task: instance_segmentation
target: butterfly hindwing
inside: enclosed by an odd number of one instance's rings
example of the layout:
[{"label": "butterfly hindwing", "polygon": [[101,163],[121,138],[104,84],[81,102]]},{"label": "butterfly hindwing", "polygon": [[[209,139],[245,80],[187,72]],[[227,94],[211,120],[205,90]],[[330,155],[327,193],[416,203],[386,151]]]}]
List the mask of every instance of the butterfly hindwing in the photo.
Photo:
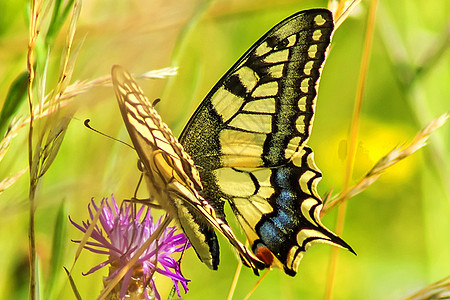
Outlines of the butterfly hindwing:
[{"label": "butterfly hindwing", "polygon": [[[180,141],[191,156],[199,172],[203,186],[202,194],[215,209],[219,218],[225,220],[224,207],[225,202],[229,203],[258,256],[269,265],[279,261],[288,275],[295,275],[299,261],[308,247],[315,242],[324,242],[351,249],[345,242],[328,230],[320,223],[319,214],[323,204],[315,190],[316,186],[321,177],[320,171],[315,167],[312,157],[312,150],[306,146],[312,128],[319,77],[333,30],[332,13],[324,9],[314,9],[297,13],[279,23],[254,44],[218,82],[196,110],[180,136]],[[271,252],[275,258],[266,256]]]},{"label": "butterfly hindwing", "polygon": [[[315,165],[312,149],[305,145],[299,153],[293,159],[283,166],[275,168],[235,168],[231,170],[240,176],[238,181],[223,183],[222,187],[227,186],[226,193],[231,200],[230,205],[252,244],[252,249],[266,264],[281,267],[287,274],[294,276],[305,251],[312,245],[316,243],[325,243],[346,248],[353,252],[349,245],[333,233],[324,227],[320,220],[320,212],[322,208],[322,202],[317,192],[317,185],[323,175]],[[241,191],[249,191],[246,195]],[[220,170],[230,170],[228,167]],[[239,196],[235,191],[240,191]],[[254,190],[249,189],[250,185]]]}]

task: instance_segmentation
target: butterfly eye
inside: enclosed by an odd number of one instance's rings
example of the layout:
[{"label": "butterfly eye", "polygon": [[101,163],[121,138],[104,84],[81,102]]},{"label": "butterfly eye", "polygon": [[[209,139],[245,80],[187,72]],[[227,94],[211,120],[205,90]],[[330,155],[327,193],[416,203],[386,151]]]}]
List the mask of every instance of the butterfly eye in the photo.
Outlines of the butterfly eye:
[{"label": "butterfly eye", "polygon": [[144,173],[145,169],[145,167],[141,160],[138,160],[137,165],[139,171],[143,173]]},{"label": "butterfly eye", "polygon": [[162,100],[159,98],[157,98],[152,102],[152,106],[154,107]]}]

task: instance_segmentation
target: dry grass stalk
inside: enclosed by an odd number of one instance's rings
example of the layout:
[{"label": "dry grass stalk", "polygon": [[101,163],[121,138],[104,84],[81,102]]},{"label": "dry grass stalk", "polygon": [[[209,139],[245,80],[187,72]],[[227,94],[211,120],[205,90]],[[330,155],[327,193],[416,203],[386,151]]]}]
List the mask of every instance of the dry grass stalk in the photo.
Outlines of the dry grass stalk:
[{"label": "dry grass stalk", "polygon": [[[343,187],[343,190],[347,190],[350,184],[350,179],[353,172],[357,143],[356,145],[358,133],[363,99],[371,49],[375,24],[376,11],[378,0],[371,0],[368,12],[368,21],[365,36],[360,67],[352,117],[349,135],[349,148],[346,164]],[[337,262],[338,253],[338,249],[334,248],[332,251],[328,268],[324,299],[328,300],[332,299]],[[337,215],[335,232],[338,236],[342,234],[345,220],[346,208],[345,202],[343,202],[341,206],[338,208]],[[337,19],[342,20],[349,15],[351,11],[355,6],[349,10],[347,10],[343,17]]]},{"label": "dry grass stalk", "polygon": [[30,18],[29,35],[27,56],[26,60],[27,64],[27,70],[29,74],[28,91],[28,99],[30,114],[30,122],[28,138],[28,158],[30,173],[30,185],[29,198],[30,202],[29,213],[29,244],[30,278],[29,289],[30,299],[34,300],[37,296],[36,289],[36,255],[35,234],[34,223],[36,182],[34,181],[34,177],[32,173],[33,157],[32,148],[33,126],[33,117],[34,119],[33,110],[33,84],[35,77],[35,71],[34,67],[35,57],[35,46],[39,31],[40,16],[41,6],[42,2],[35,0],[37,1],[31,1]]},{"label": "dry grass stalk", "polygon": [[337,3],[335,2],[337,1],[330,1],[328,7],[331,12],[332,10],[335,20],[335,28],[334,30],[336,31],[352,12],[359,4],[362,0],[358,0],[348,1],[342,0]]},{"label": "dry grass stalk", "polygon": [[414,294],[404,299],[405,300],[423,300],[446,299],[450,299],[450,276],[448,276],[443,279],[433,283]]},{"label": "dry grass stalk", "polygon": [[[32,114],[33,118],[30,116],[26,118],[17,118],[12,121],[6,134],[0,142],[0,161],[2,160],[9,148],[10,143],[17,135],[21,129],[30,124],[31,120],[36,121],[50,116],[58,112],[62,109],[66,107],[73,102],[73,98],[94,88],[98,87],[111,85],[111,79],[109,75],[94,79],[89,81],[85,80],[81,81],[77,81],[67,87],[60,93],[56,93],[57,96],[51,102],[46,100],[55,95],[55,91],[51,91],[45,98],[45,101],[39,106],[34,108]],[[138,78],[149,79],[159,79],[171,77],[177,74],[177,68],[172,68],[172,67],[149,71],[138,76]],[[2,192],[20,178],[24,173],[21,171],[12,176],[4,179],[0,182],[0,192]],[[55,110],[55,106],[57,106],[58,110]]]},{"label": "dry grass stalk", "polygon": [[379,178],[380,175],[390,167],[409,156],[426,145],[428,139],[431,134],[440,127],[448,120],[449,116],[448,114],[444,114],[429,123],[425,128],[418,132],[410,144],[404,147],[399,147],[391,151],[377,162],[374,166],[361,180],[361,181],[344,192],[331,197],[329,201],[326,202],[320,215],[324,215],[332,209],[348,199],[362,192]]},{"label": "dry grass stalk", "polygon": [[5,178],[1,181],[0,182],[0,194],[9,187],[17,181],[28,169],[29,168],[24,168],[12,176]]}]

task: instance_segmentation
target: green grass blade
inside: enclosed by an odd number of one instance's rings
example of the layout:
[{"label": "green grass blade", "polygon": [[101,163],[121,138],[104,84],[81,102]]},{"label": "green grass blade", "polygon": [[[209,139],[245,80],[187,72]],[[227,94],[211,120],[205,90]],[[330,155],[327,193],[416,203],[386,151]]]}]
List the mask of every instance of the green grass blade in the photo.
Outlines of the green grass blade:
[{"label": "green grass blade", "polygon": [[68,277],[72,290],[74,293],[75,299],[80,300],[82,300],[81,296],[72,277],[69,271],[69,270],[64,267],[64,269]]},{"label": "green grass blade", "polygon": [[66,203],[63,201],[61,204],[57,213],[54,229],[54,232],[52,246],[52,251],[50,267],[50,272],[48,280],[46,284],[45,297],[47,299],[51,299],[55,292],[57,279],[59,278],[61,269],[62,261],[64,254],[64,246],[66,242],[67,232],[67,219],[68,211]]},{"label": "green grass blade", "polygon": [[27,92],[28,78],[28,72],[25,71],[18,75],[12,83],[10,87],[0,114],[0,136],[4,136],[4,134],[11,118],[14,116],[18,109],[21,105],[26,99]]},{"label": "green grass blade", "polygon": [[64,5],[65,1],[61,0],[57,0],[54,5],[52,17],[47,33],[46,38],[46,45],[52,44],[53,40],[57,35],[65,22],[71,10],[75,0],[70,0]]}]

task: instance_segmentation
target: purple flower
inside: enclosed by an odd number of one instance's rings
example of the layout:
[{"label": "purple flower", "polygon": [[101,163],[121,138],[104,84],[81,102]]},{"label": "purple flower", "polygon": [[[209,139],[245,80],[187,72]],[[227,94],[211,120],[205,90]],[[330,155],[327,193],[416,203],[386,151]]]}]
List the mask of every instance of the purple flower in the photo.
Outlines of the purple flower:
[{"label": "purple flower", "polygon": [[[132,204],[124,203],[120,209],[112,195],[110,201],[106,197],[102,201],[102,209],[99,219],[99,223],[95,227],[90,237],[96,241],[87,241],[84,248],[95,253],[108,255],[108,259],[88,271],[85,275],[90,274],[105,266],[110,265],[109,275],[105,280],[105,287],[128,262],[160,225],[163,218],[154,223],[148,206],[142,206],[133,218]],[[170,256],[172,253],[179,252],[190,246],[184,234],[175,234],[176,227],[166,227],[158,239],[155,239],[139,258],[133,267],[129,269],[121,281],[119,298],[124,299],[126,295],[144,295],[146,300],[152,298],[161,299],[154,281],[154,274],[158,273],[172,279],[178,296],[181,297],[178,285],[180,283],[186,293],[188,289],[186,284],[190,281],[182,276],[178,262]],[[85,233],[99,208],[92,199],[88,208],[91,219],[79,225],[69,218],[72,224],[80,230]],[[81,241],[73,241],[78,243]]]}]

